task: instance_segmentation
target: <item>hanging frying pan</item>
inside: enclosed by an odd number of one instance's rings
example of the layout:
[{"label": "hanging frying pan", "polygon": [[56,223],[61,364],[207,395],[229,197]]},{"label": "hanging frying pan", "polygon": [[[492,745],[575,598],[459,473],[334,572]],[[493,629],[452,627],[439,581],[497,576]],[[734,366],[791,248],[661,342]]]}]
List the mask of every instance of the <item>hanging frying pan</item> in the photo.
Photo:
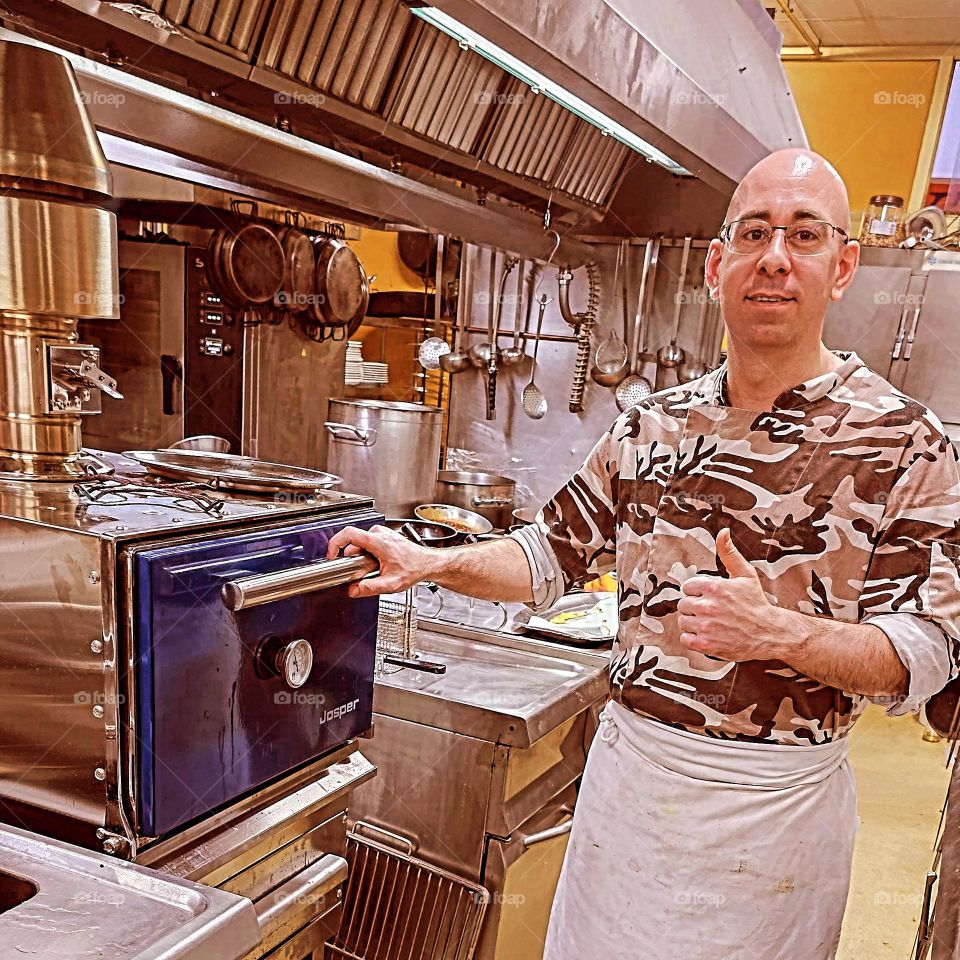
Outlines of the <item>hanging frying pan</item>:
[{"label": "hanging frying pan", "polygon": [[365,316],[369,300],[369,284],[360,260],[343,240],[328,238],[321,245],[316,259],[315,288],[316,295],[311,305],[311,311],[317,323],[336,328],[347,328],[356,324]]},{"label": "hanging frying pan", "polygon": [[304,312],[313,300],[316,264],[313,244],[308,236],[300,227],[301,213],[288,211],[285,217],[287,226],[281,233],[279,239],[284,253],[284,270],[281,288],[276,296],[276,305],[288,311],[297,314]]},{"label": "hanging frying pan", "polygon": [[[257,308],[273,300],[283,284],[284,258],[283,247],[269,227],[247,220],[223,227],[213,235],[208,250],[211,280],[225,302],[238,309]],[[234,214],[239,214],[240,207],[246,202],[233,200],[230,205]],[[257,205],[250,202],[251,216],[257,216]]]}]

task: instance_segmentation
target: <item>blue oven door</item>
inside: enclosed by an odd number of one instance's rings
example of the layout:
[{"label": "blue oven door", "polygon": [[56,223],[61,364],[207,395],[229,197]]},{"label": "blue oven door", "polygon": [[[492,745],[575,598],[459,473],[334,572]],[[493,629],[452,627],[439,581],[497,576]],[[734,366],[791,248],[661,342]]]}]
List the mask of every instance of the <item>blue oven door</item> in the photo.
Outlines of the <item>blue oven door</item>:
[{"label": "blue oven door", "polygon": [[[161,836],[326,753],[371,726],[378,599],[350,599],[345,585],[302,593],[231,613],[220,594],[224,583],[242,577],[285,570],[324,560],[329,537],[346,524],[342,516],[296,526],[137,550],[133,562],[134,635],[139,829],[146,836]],[[348,522],[368,528],[381,518],[366,513]]]}]

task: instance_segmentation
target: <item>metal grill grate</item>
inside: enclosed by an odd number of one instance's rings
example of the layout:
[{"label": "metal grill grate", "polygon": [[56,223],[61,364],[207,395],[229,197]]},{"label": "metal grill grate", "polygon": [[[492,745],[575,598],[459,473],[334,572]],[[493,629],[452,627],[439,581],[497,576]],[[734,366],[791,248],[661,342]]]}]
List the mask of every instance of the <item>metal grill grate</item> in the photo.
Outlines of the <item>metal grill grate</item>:
[{"label": "metal grill grate", "polygon": [[392,656],[408,659],[414,658],[416,650],[415,641],[417,626],[417,616],[412,590],[407,590],[401,600],[380,598],[379,607],[375,667],[375,674],[379,676],[394,671],[386,669],[384,656]]},{"label": "metal grill grate", "polygon": [[[486,889],[413,857],[411,842],[380,828],[359,821],[347,839],[347,859],[351,867],[339,934],[326,945],[326,960],[470,960],[473,956],[490,896]],[[358,835],[362,829],[385,835],[405,849],[401,851]]]}]

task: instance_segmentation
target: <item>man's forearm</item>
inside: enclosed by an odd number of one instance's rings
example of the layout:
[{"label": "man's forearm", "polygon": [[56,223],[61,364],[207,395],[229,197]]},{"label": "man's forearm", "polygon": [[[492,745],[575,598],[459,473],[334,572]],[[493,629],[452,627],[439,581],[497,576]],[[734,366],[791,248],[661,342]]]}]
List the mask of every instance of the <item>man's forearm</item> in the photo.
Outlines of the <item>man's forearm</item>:
[{"label": "man's forearm", "polygon": [[522,547],[512,538],[504,538],[458,547],[431,550],[423,575],[424,579],[465,595],[480,599],[513,602],[528,602],[533,598],[532,579],[529,565]]},{"label": "man's forearm", "polygon": [[907,696],[909,684],[909,674],[889,638],[880,628],[867,624],[853,624],[782,610],[782,619],[778,627],[782,640],[778,657],[800,673],[847,692],[868,696]]}]

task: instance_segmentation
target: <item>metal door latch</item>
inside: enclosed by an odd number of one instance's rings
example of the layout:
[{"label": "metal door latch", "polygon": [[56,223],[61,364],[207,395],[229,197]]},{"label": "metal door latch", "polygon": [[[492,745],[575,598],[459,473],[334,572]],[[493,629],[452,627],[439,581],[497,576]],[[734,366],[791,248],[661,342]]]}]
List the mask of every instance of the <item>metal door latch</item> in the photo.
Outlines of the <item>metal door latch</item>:
[{"label": "metal door latch", "polygon": [[47,413],[66,412],[84,414],[101,412],[101,392],[117,399],[123,399],[123,395],[118,391],[116,381],[99,368],[99,348],[88,344],[48,344],[46,348],[47,374]]}]

